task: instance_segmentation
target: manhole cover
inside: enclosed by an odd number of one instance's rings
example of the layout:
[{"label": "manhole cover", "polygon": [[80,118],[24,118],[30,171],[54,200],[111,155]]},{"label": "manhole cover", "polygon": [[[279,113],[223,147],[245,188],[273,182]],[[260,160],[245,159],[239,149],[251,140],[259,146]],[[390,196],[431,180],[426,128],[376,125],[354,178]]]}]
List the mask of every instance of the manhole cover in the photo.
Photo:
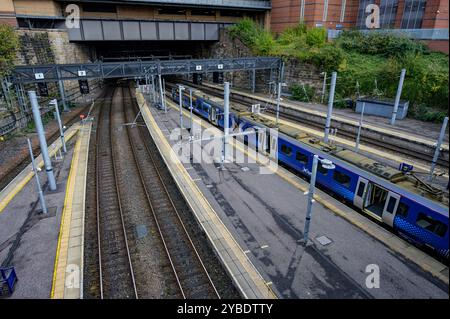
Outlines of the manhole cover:
[{"label": "manhole cover", "polygon": [[319,236],[321,237],[316,237],[316,239],[321,245],[325,246],[330,244],[331,242],[332,244],[332,240],[325,236]]}]

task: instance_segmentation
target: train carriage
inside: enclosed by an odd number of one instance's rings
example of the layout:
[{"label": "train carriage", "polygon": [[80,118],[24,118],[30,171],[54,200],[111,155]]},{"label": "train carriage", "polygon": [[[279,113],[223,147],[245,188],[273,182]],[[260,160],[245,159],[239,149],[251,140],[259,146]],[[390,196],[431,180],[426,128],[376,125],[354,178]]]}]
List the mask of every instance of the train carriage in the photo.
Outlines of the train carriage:
[{"label": "train carriage", "polygon": [[[444,198],[436,189],[403,172],[385,165],[362,155],[335,145],[326,144],[318,139],[291,127],[280,125],[277,139],[278,158],[282,163],[302,175],[309,177],[311,173],[313,156],[317,154],[322,158],[331,160],[335,164],[335,168],[331,170],[323,169],[319,162],[317,177],[317,183],[323,188],[332,192],[340,198],[375,219],[387,225],[409,240],[419,245],[431,247],[436,253],[445,258],[449,259],[448,197]],[[193,112],[219,127],[223,129],[223,100],[215,97],[206,96],[199,90],[193,90]],[[268,128],[275,128],[275,123],[263,117],[255,116],[250,113],[230,110],[230,127],[238,126],[242,131],[253,127]],[[184,93],[183,107],[189,108],[189,94]],[[175,102],[179,102],[178,91],[174,88],[172,92],[172,97]],[[253,140],[254,146],[258,148],[258,140]],[[272,137],[266,135],[266,141],[270,141]],[[244,138],[244,142],[248,143],[250,139]],[[270,134],[270,130],[266,130],[266,134]],[[271,146],[266,143],[266,149]]]}]

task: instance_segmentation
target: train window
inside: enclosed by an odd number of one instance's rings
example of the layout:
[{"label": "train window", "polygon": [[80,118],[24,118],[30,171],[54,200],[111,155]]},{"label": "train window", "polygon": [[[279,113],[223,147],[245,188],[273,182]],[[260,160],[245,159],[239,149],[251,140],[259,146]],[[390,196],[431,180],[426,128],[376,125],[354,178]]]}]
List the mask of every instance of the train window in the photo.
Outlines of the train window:
[{"label": "train window", "polygon": [[419,213],[418,216],[416,223],[419,226],[431,232],[432,232],[441,237],[444,237],[447,231],[447,225],[423,213]]},{"label": "train window", "polygon": [[390,196],[389,200],[386,210],[388,213],[392,214],[394,211],[395,205],[397,201],[397,198],[391,197]]},{"label": "train window", "polygon": [[357,196],[362,198],[366,184],[362,182],[360,182],[359,185],[357,193]]},{"label": "train window", "polygon": [[337,170],[335,170],[333,175],[333,179],[339,183],[346,187],[350,187],[351,179],[348,175]]},{"label": "train window", "polygon": [[305,165],[307,165],[308,161],[308,156],[300,152],[296,152],[296,160]]},{"label": "train window", "polygon": [[409,206],[401,202],[400,202],[398,206],[396,215],[405,218],[407,218],[408,214]]},{"label": "train window", "polygon": [[287,146],[284,144],[282,144],[281,147],[281,152],[288,156],[291,156],[292,154],[292,148]]},{"label": "train window", "polygon": [[321,163],[320,161],[318,164],[317,170],[320,171],[318,172],[325,176],[328,174],[328,169],[324,168]]}]

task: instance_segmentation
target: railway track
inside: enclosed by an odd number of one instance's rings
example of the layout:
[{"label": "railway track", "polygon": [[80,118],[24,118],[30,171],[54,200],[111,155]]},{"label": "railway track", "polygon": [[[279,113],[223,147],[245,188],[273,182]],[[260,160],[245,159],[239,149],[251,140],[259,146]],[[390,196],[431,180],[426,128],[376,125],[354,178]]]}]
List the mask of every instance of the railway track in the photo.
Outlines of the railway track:
[{"label": "railway track", "polygon": [[[381,150],[387,150],[395,154],[400,154],[404,155],[408,158],[416,159],[428,165],[432,162],[432,155],[402,146],[400,143],[390,143],[386,141],[368,138],[361,133],[360,141],[365,144]],[[312,121],[301,116],[280,111],[280,118],[303,124],[307,127],[322,131],[325,124]],[[251,105],[260,102],[238,94],[233,92],[230,96],[230,100],[247,107],[247,111],[251,111]],[[218,97],[223,97],[223,93],[221,90],[199,85],[196,85],[188,81],[180,81],[192,87],[200,89],[206,93]],[[339,131],[339,135],[350,141],[355,141],[356,137],[355,133],[341,129]],[[448,158],[444,158],[441,156],[438,160],[437,164],[440,169],[448,170],[449,163]],[[271,114],[276,114],[275,106],[269,102],[266,111]],[[169,83],[166,83],[167,87],[171,87]]]},{"label": "railway track", "polygon": [[114,144],[111,137],[111,114],[112,104],[117,102],[116,91],[110,103],[105,105],[101,108],[98,120],[96,143],[97,147],[96,156],[96,205],[98,253],[98,266],[100,298],[128,299],[133,298],[138,298],[138,296],[130,254],[123,216],[120,191],[118,185],[115,153]]},{"label": "railway track", "polygon": [[[139,174],[154,221],[166,255],[169,261],[172,272],[172,278],[176,283],[178,289],[179,297],[192,299],[216,298],[221,297],[181,217],[176,204],[177,198],[173,198],[166,185],[173,182],[164,179],[164,175],[160,172],[154,155],[144,137],[141,130],[127,126],[128,138]],[[129,122],[136,118],[133,110],[136,106],[128,90],[124,96],[125,105],[124,110],[125,119]]]}]

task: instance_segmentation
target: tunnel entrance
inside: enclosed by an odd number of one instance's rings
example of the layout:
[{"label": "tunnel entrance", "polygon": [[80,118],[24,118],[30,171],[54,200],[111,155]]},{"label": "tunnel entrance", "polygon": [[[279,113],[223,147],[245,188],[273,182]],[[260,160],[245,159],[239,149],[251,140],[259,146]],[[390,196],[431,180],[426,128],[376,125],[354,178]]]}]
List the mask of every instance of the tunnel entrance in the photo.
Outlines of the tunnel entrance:
[{"label": "tunnel entrance", "polygon": [[138,60],[145,61],[159,59],[192,59],[205,58],[211,56],[211,48],[215,41],[125,41],[113,41],[109,42],[90,42],[85,44],[90,47],[91,57],[92,61],[114,62],[119,61],[129,61]]}]

